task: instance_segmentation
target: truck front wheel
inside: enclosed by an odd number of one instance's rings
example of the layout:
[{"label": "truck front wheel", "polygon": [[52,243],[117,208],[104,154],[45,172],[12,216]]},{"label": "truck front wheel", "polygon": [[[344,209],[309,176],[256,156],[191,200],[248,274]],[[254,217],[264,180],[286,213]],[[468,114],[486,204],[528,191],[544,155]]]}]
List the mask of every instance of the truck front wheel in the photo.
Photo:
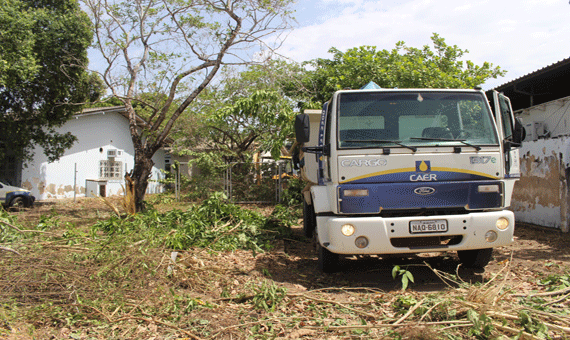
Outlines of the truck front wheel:
[{"label": "truck front wheel", "polygon": [[493,248],[488,248],[486,249],[481,249],[469,250],[457,251],[457,253],[461,263],[465,266],[469,268],[484,268],[488,264],[492,257]]},{"label": "truck front wheel", "polygon": [[325,273],[333,273],[338,271],[339,255],[335,253],[330,252],[329,250],[324,247],[323,248],[317,240],[318,263],[319,270]]},{"label": "truck front wheel", "polygon": [[307,203],[304,199],[303,202],[303,229],[304,235],[308,238],[312,238],[316,225],[316,217],[315,212],[312,205],[307,204]]},{"label": "truck front wheel", "polygon": [[12,199],[9,206],[14,210],[19,211],[24,207],[27,206],[26,202],[23,197],[19,196],[16,197]]}]

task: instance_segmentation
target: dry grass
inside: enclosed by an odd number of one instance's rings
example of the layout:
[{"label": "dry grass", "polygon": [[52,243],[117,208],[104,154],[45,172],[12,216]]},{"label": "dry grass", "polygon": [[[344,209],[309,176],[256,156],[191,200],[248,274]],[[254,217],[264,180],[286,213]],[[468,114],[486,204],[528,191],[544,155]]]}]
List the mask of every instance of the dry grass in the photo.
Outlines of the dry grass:
[{"label": "dry grass", "polygon": [[[221,252],[196,248],[180,251],[174,256],[171,250],[144,239],[133,242],[133,238],[106,235],[90,229],[91,225],[116,213],[105,203],[96,199],[83,199],[76,202],[45,204],[30,211],[18,213],[15,226],[23,230],[37,230],[43,222],[42,232],[11,231],[12,241],[1,244],[18,252],[0,251],[0,338],[23,339],[73,338],[78,339],[243,339],[251,338],[310,339],[324,338],[333,339],[450,339],[515,337],[537,339],[544,334],[553,339],[570,338],[570,318],[568,314],[568,288],[552,291],[553,285],[536,285],[541,273],[522,278],[519,269],[513,265],[517,260],[517,252],[491,267],[476,283],[463,281],[464,271],[437,267],[428,260],[408,268],[419,280],[421,276],[429,277],[404,292],[398,289],[398,281],[368,281],[369,276],[380,277],[389,276],[390,269],[373,268],[365,261],[361,269],[326,276],[317,273],[311,245],[301,238],[283,240],[274,251],[254,255],[249,251]],[[186,206],[171,202],[160,209]],[[559,276],[567,271],[567,263],[563,262]],[[120,201],[110,201],[114,207],[120,206]],[[441,260],[453,264],[454,258]]]}]

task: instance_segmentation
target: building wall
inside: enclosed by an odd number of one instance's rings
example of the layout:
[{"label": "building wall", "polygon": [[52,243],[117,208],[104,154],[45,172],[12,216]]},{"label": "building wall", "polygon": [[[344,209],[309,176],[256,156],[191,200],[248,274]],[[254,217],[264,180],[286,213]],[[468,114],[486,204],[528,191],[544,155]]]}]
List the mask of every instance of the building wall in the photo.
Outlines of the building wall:
[{"label": "building wall", "polygon": [[[537,127],[543,127],[538,129],[538,131],[527,131],[530,135],[528,139],[534,139],[549,138],[561,136],[566,136],[570,135],[570,96],[534,106],[515,112],[516,116],[521,119],[525,128],[533,130]],[[531,138],[533,134],[535,138]]]},{"label": "building wall", "polygon": [[570,173],[568,162],[570,147],[570,136],[552,139],[542,139],[535,141],[524,142],[520,151],[521,157],[521,179],[516,183],[511,207],[515,214],[517,220],[542,226],[557,228],[565,232],[569,231],[568,226],[569,221],[568,202],[568,177]]},{"label": "building wall", "polygon": [[[123,194],[124,181],[122,177],[126,171],[130,171],[134,165],[134,148],[131,140],[127,118],[117,113],[98,114],[80,115],[73,118],[60,128],[60,132],[70,132],[78,137],[78,141],[57,161],[49,163],[41,148],[36,149],[34,160],[23,169],[22,176],[22,186],[30,190],[37,199],[76,197],[89,195],[86,189],[87,183],[100,180],[100,160],[108,160],[107,151],[113,149],[123,150],[123,155],[114,159],[122,162],[121,178],[108,180],[105,187],[105,196],[119,195]],[[164,177],[160,170],[164,168],[164,151],[158,151],[153,158],[155,165],[152,172],[152,177],[147,192],[152,193],[162,192],[162,185],[155,181]]]},{"label": "building wall", "polygon": [[521,163],[521,178],[515,186],[511,208],[515,212],[516,220],[542,226],[560,229],[565,232],[569,231],[570,216],[569,203],[570,196],[568,183],[570,179],[570,96],[561,99],[531,107],[517,112],[527,130],[527,138],[523,143],[520,151]]}]

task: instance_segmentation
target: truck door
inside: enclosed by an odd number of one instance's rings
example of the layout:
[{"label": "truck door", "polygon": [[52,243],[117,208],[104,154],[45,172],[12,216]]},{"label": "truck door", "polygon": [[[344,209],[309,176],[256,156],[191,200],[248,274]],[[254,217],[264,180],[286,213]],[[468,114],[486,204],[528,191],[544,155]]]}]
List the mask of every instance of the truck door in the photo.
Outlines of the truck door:
[{"label": "truck door", "polygon": [[515,133],[515,120],[511,105],[509,98],[494,90],[491,92],[492,96],[490,96],[488,92],[488,98],[493,110],[492,110],[498,127],[500,140],[502,141],[504,154],[505,174],[505,178],[516,178],[520,177],[519,151],[518,147],[520,146],[515,141],[514,135]]}]

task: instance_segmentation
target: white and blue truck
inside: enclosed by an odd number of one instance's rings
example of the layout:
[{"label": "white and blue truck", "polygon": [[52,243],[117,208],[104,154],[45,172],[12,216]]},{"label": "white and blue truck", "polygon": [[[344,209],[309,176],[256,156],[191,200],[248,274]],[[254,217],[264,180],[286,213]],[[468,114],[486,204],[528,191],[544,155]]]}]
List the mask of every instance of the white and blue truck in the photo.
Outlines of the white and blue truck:
[{"label": "white and blue truck", "polygon": [[299,114],[295,122],[295,129],[302,176],[311,183],[304,189],[304,234],[315,239],[318,252],[318,267],[324,272],[338,271],[340,256],[411,254],[456,251],[461,263],[467,267],[484,268],[492,257],[492,248],[512,244],[515,224],[513,211],[508,211],[515,183],[520,176],[518,149],[524,137],[524,128],[515,118],[508,98],[495,91],[484,92],[480,89],[382,89],[372,83],[359,90],[336,91],[318,115]]}]

